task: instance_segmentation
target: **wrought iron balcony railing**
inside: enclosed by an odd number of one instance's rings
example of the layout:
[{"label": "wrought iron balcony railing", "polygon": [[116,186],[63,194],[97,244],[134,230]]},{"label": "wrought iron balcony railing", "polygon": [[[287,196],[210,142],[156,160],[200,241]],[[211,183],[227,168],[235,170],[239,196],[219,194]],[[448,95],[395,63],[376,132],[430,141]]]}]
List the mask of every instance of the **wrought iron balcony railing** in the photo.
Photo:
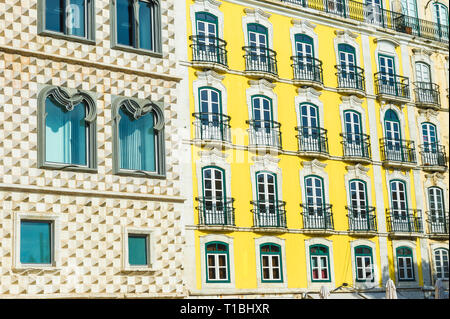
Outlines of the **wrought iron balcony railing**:
[{"label": "wrought iron balcony railing", "polygon": [[375,80],[375,93],[378,95],[387,95],[393,97],[404,99],[410,99],[409,84],[409,78],[395,74],[392,74],[384,72],[378,72],[374,74]]},{"label": "wrought iron balcony railing", "polygon": [[351,0],[281,0],[279,1],[290,3],[315,10],[361,22],[365,22],[377,25],[381,27],[416,36],[432,40],[448,43],[449,37],[448,25],[445,25],[405,15],[401,12],[396,12],[384,9],[380,6],[372,3],[359,2]]},{"label": "wrought iron balcony railing", "polygon": [[280,129],[281,125],[280,123],[274,121],[258,120],[251,120],[246,122],[249,126],[249,145],[259,147],[257,146],[273,147],[279,149],[282,147],[281,140],[281,133]]},{"label": "wrought iron balcony railing", "polygon": [[309,81],[318,83],[323,85],[323,76],[322,61],[309,56],[292,56],[293,63],[292,65],[294,73],[294,80],[299,81]]},{"label": "wrought iron balcony railing", "polygon": [[198,203],[197,209],[199,214],[199,225],[212,225],[231,226],[235,226],[235,217],[234,213],[235,209],[233,206],[234,198],[229,198],[205,197],[195,198]]},{"label": "wrought iron balcony railing", "polygon": [[419,145],[420,152],[423,166],[437,166],[445,168],[447,167],[447,159],[444,146],[436,143],[427,143]]},{"label": "wrought iron balcony railing", "polygon": [[414,86],[415,98],[416,104],[421,105],[428,105],[438,107],[440,106],[440,96],[439,85],[433,83],[425,82],[413,82]]},{"label": "wrought iron balcony railing", "polygon": [[328,155],[329,153],[328,145],[327,130],[319,127],[300,126],[295,128],[298,133],[297,137],[298,141],[299,152],[304,152],[319,153]]},{"label": "wrought iron balcony railing", "polygon": [[301,204],[302,212],[301,214],[303,219],[303,228],[309,230],[334,230],[334,224],[332,210],[332,205],[330,204],[317,205],[305,204]]},{"label": "wrought iron balcony railing", "polygon": [[343,136],[343,141],[341,142],[343,146],[343,151],[344,157],[349,157],[364,158],[371,159],[370,140],[370,136],[365,134],[355,133],[341,133],[342,138]]},{"label": "wrought iron balcony railing", "polygon": [[423,223],[421,213],[421,211],[416,209],[394,209],[386,209],[386,215],[388,232],[411,233],[423,233]]},{"label": "wrought iron balcony railing", "polygon": [[265,47],[246,46],[242,49],[246,51],[244,56],[245,60],[245,71],[261,72],[266,73],[277,76],[278,75],[276,55],[275,51]]},{"label": "wrought iron balcony railing", "polygon": [[252,201],[250,202],[253,206],[253,209],[251,211],[253,214],[254,227],[261,227],[282,228],[287,228],[286,220],[285,201]]},{"label": "wrought iron balcony railing", "polygon": [[195,138],[202,140],[211,140],[227,142],[231,142],[230,123],[230,118],[229,116],[217,113],[212,113],[203,112],[199,113],[192,113],[195,118],[194,124],[195,130]]},{"label": "wrought iron balcony railing", "polygon": [[380,138],[381,158],[383,162],[394,162],[416,164],[416,159],[414,143],[413,141],[396,139]]},{"label": "wrought iron balcony railing", "polygon": [[352,89],[364,92],[365,90],[365,83],[364,70],[359,67],[351,65],[346,65],[342,64],[334,66],[337,70],[336,74],[338,81],[338,88],[345,89]]},{"label": "wrought iron balcony railing", "polygon": [[228,44],[223,40],[216,37],[201,35],[193,35],[188,38],[193,42],[190,46],[192,49],[192,56],[193,61],[198,62],[202,62],[217,63],[226,67],[228,66],[226,45]]},{"label": "wrought iron balcony railing", "polygon": [[441,210],[433,210],[425,212],[427,215],[428,231],[430,234],[443,235],[449,235],[449,213]]},{"label": "wrought iron balcony railing", "polygon": [[357,231],[366,232],[370,231],[373,232],[377,232],[377,225],[375,211],[375,207],[369,206],[360,206],[362,207],[354,206],[345,206],[346,210],[348,211],[348,216],[347,214],[349,225],[349,230],[359,232]]}]

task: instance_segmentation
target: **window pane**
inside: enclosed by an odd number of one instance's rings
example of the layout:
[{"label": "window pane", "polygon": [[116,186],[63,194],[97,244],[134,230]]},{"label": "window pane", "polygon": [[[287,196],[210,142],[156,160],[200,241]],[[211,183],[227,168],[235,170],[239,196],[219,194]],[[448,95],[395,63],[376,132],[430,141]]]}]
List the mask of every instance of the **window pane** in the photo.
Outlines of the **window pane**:
[{"label": "window pane", "polygon": [[147,236],[131,235],[130,235],[128,239],[129,259],[129,264],[132,265],[146,265],[148,264],[147,253]]},{"label": "window pane", "polygon": [[152,44],[152,36],[153,32],[152,27],[152,11],[153,5],[149,2],[139,1],[139,42],[140,48],[151,50],[153,49]]},{"label": "window pane", "polygon": [[117,39],[119,44],[130,46],[134,46],[134,23],[133,6],[131,0],[117,0]]},{"label": "window pane", "polygon": [[119,127],[120,161],[120,168],[133,170],[154,171],[156,167],[155,150],[155,136],[153,126],[154,125],[152,113],[148,113],[137,119],[133,119],[121,109],[119,111],[120,118]]},{"label": "window pane", "polygon": [[51,223],[43,221],[21,221],[20,238],[20,262],[22,263],[51,264]]},{"label": "window pane", "polygon": [[68,10],[67,25],[69,34],[78,36],[85,37],[86,13],[86,9],[85,5],[87,0],[70,0],[70,4],[67,10]]},{"label": "window pane", "polygon": [[46,0],[45,11],[45,29],[58,32],[64,32],[64,0]]}]

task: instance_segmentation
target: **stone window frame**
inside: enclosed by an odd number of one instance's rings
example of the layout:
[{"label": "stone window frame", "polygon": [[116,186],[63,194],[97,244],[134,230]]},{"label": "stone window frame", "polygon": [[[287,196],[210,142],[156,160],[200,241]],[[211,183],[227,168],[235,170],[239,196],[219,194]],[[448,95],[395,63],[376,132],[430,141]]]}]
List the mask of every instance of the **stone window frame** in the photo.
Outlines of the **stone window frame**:
[{"label": "stone window frame", "polygon": [[[119,50],[134,53],[152,56],[154,57],[161,58],[163,57],[162,50],[162,45],[163,41],[162,36],[162,31],[161,2],[160,0],[145,0],[145,1],[154,3],[156,21],[154,21],[153,25],[155,28],[154,34],[154,38],[153,42],[155,46],[154,50],[150,50],[141,48],[135,46],[131,46],[123,45],[118,43],[117,34],[116,0],[110,0],[110,21],[111,49]],[[133,5],[135,8],[135,12],[137,11],[136,6],[137,0],[133,0]]]},{"label": "stone window frame", "polygon": [[[156,240],[155,235],[155,229],[151,228],[146,228],[124,227],[122,234],[122,244],[123,242],[122,251],[122,270],[125,271],[148,272],[152,272],[156,271],[156,248],[155,244]],[[129,259],[128,240],[130,235],[139,235],[146,236],[147,244],[147,265],[138,265],[134,266],[129,264]]]},{"label": "stone window frame", "polygon": [[[96,103],[96,98],[93,93],[75,89],[71,89],[49,85],[42,88],[39,93],[37,102],[37,113],[38,123],[37,127],[38,137],[38,168],[75,171],[93,173],[97,172],[97,131],[96,120],[97,116]],[[46,145],[46,135],[45,137],[46,125],[45,121],[46,115],[46,99],[51,95],[55,100],[69,110],[81,102],[85,102],[87,109],[85,120],[88,126],[87,143],[88,143],[87,152],[87,165],[49,163],[45,161]]]},{"label": "stone window frame", "polygon": [[[334,289],[336,285],[334,268],[334,264],[333,241],[325,238],[311,237],[313,238],[305,239],[306,269],[307,283],[307,288],[319,291],[322,286],[326,286],[330,291]],[[328,264],[329,276],[330,280],[325,282],[323,281],[313,281],[311,269],[311,265],[310,246],[320,245],[328,247]]]},{"label": "stone window frame", "polygon": [[[285,243],[285,239],[273,236],[263,236],[254,239],[255,254],[256,262],[256,269],[257,282],[258,288],[267,289],[273,289],[288,288],[286,253]],[[265,244],[274,244],[279,246],[281,250],[280,253],[280,261],[281,265],[280,269],[281,275],[281,280],[271,281],[262,279],[262,275],[261,252],[260,247]]]},{"label": "stone window frame", "polygon": [[96,5],[95,0],[89,0],[87,8],[86,20],[87,20],[86,27],[87,25],[86,36],[84,37],[77,36],[45,29],[46,17],[45,18],[46,6],[46,0],[38,0],[37,5],[37,12],[38,16],[37,23],[37,29],[38,35],[44,36],[48,36],[62,39],[70,41],[79,42],[86,44],[94,45],[96,44],[96,40],[95,36],[96,32],[96,23],[95,19],[96,15],[95,13]]},{"label": "stone window frame", "polygon": [[[395,281],[396,285],[400,288],[410,288],[419,286],[419,268],[416,249],[417,249],[416,243],[414,241],[406,240],[400,240],[396,241],[393,241],[393,245],[392,249],[394,265]],[[410,249],[412,253],[412,263],[413,273],[414,277],[413,280],[399,280],[397,254],[397,249],[401,247],[405,247]]]},{"label": "stone window frame", "polygon": [[[358,239],[350,242],[351,257],[352,267],[352,273],[353,287],[360,289],[369,289],[379,287],[380,277],[379,275],[380,269],[378,268],[376,243],[370,240],[362,239]],[[366,246],[371,248],[372,257],[372,261],[373,281],[365,281],[357,280],[356,257],[355,253],[355,249],[360,246]]]},{"label": "stone window frame", "polygon": [[[163,110],[164,108],[162,102],[156,102],[146,99],[129,98],[128,97],[113,97],[112,105],[113,135],[113,174],[117,175],[143,177],[162,179],[166,179],[166,167],[165,144],[165,122]],[[150,172],[139,170],[130,170],[120,168],[120,157],[119,134],[118,124],[120,120],[119,109],[123,107],[137,119],[142,116],[153,111],[154,117],[155,142],[156,172]]]}]

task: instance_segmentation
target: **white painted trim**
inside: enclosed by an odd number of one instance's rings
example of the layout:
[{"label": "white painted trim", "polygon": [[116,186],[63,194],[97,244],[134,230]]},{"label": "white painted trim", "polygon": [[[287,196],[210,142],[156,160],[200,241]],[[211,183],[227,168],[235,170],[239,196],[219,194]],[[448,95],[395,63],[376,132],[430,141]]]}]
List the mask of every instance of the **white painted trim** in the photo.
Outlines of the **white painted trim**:
[{"label": "white painted trim", "polygon": [[346,133],[344,112],[349,110],[358,112],[360,115],[361,122],[362,128],[362,134],[369,134],[365,132],[368,132],[366,128],[366,114],[365,110],[362,106],[362,104],[364,100],[358,98],[358,97],[352,95],[350,96],[341,96],[342,103],[339,106],[340,115],[341,121],[342,133]]},{"label": "white painted trim", "polygon": [[308,36],[312,38],[314,47],[313,50],[314,54],[314,58],[318,59],[319,48],[319,44],[318,35],[314,30],[316,26],[307,20],[301,19],[292,19],[291,22],[294,26],[290,28],[290,35],[292,51],[292,57],[297,55],[295,43],[295,34],[303,34]]},{"label": "white painted trim", "polygon": [[[258,288],[288,288],[286,258],[285,239],[280,238],[271,236],[265,236],[254,239],[255,243],[256,270],[257,278],[257,282]],[[267,243],[271,243],[278,244],[281,248],[281,267],[283,282],[276,282],[272,283],[268,282],[262,282],[261,273],[261,266],[260,245],[264,244]]]},{"label": "white painted trim", "polygon": [[227,116],[227,91],[226,86],[222,83],[224,76],[217,73],[212,70],[209,70],[204,72],[200,71],[196,71],[197,79],[193,81],[192,86],[193,91],[192,93],[194,97],[194,112],[199,112],[200,99],[199,96],[199,88],[204,87],[213,87],[221,92],[221,101],[220,101],[222,109],[222,114]]},{"label": "white painted trim", "polygon": [[328,175],[325,170],[326,164],[321,162],[316,159],[310,161],[304,161],[300,164],[304,167],[299,170],[300,186],[301,187],[302,203],[306,203],[306,190],[304,180],[306,176],[313,175],[317,175],[323,179],[324,197],[325,203],[330,203],[329,194],[329,180]]},{"label": "white painted trim", "polygon": [[[414,241],[402,240],[396,240],[392,241],[393,249],[395,278],[396,287],[400,288],[417,287],[419,284],[418,259],[417,261],[416,245]],[[399,281],[396,249],[403,246],[410,248],[412,252],[413,256],[412,264],[413,264],[414,277],[414,281]]]},{"label": "white painted trim", "polygon": [[248,110],[248,116],[249,120],[253,120],[252,97],[255,95],[262,95],[268,97],[272,102],[272,111],[273,121],[278,122],[278,101],[277,96],[274,92],[275,84],[271,83],[264,79],[259,80],[250,80],[249,83],[250,87],[246,89],[246,99]]},{"label": "white painted trim", "polygon": [[304,103],[313,104],[318,108],[319,116],[319,123],[321,128],[324,128],[324,109],[323,102],[319,99],[322,93],[312,88],[300,88],[297,90],[298,94],[294,100],[295,105],[295,109],[297,116],[297,126],[301,126],[301,114],[300,105]]},{"label": "white painted trim", "polygon": [[[353,287],[360,289],[370,289],[375,287],[377,288],[381,287],[380,284],[380,280],[379,276],[380,270],[378,267],[377,256],[376,244],[370,240],[360,239],[350,241],[351,258],[352,266]],[[356,267],[356,263],[355,248],[362,245],[369,246],[372,250],[372,261],[374,280],[373,282],[360,282],[356,281],[357,271]]]},{"label": "white painted trim", "polygon": [[[335,284],[334,260],[333,245],[333,241],[328,239],[320,238],[314,237],[316,238],[305,239],[306,268],[307,276],[307,285],[308,289],[319,289],[323,286],[327,287],[330,291],[334,289],[336,285]],[[328,247],[329,257],[328,263],[329,267],[329,274],[331,281],[329,282],[313,282],[311,276],[311,264],[310,251],[310,247],[317,244],[323,245]]]},{"label": "white painted trim", "polygon": [[[217,32],[219,39],[225,39],[223,34],[225,26],[224,23],[224,17],[223,13],[219,9],[221,3],[220,1],[212,0],[196,0],[190,7],[190,15],[192,31],[192,35],[196,35],[197,33],[196,21],[195,14],[198,12],[207,12],[217,17],[218,21],[218,28]],[[184,25],[181,22],[180,25]],[[178,23],[175,23],[176,26]]]},{"label": "white painted trim", "polygon": [[274,37],[273,27],[269,20],[269,18],[271,15],[258,8],[259,9],[253,9],[245,8],[244,11],[245,15],[242,18],[242,29],[244,33],[244,40],[245,46],[249,46],[248,35],[247,25],[250,23],[256,23],[261,25],[267,28],[268,32],[268,48],[271,49],[273,48],[273,35]]}]

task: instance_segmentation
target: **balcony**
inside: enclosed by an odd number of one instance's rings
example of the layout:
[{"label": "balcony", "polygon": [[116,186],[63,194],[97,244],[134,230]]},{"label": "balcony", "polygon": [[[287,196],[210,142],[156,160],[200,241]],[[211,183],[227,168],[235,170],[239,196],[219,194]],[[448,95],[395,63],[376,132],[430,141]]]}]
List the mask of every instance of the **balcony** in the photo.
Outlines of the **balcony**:
[{"label": "balcony", "polygon": [[230,118],[229,116],[217,113],[212,113],[202,112],[200,113],[193,113],[195,120],[193,124],[195,129],[195,142],[202,144],[209,144],[226,145],[231,143],[230,122]]},{"label": "balcony", "polygon": [[198,203],[197,207],[199,219],[199,224],[200,228],[215,230],[232,230],[235,225],[235,217],[234,213],[235,209],[233,206],[234,198],[223,198],[204,197],[195,199]]},{"label": "balcony", "polygon": [[269,232],[283,232],[287,230],[286,219],[285,202],[281,201],[250,201],[251,205],[253,205],[253,209],[250,211],[253,213],[254,231]]},{"label": "balcony", "polygon": [[245,52],[244,59],[245,57],[245,71],[246,75],[257,78],[263,78],[270,81],[274,81],[278,80],[278,72],[277,67],[276,52],[268,48],[264,47],[259,47],[247,46],[242,48]]},{"label": "balcony", "polygon": [[416,159],[414,143],[413,141],[405,140],[400,140],[385,138],[380,138],[380,145],[381,159],[383,163],[383,166],[388,167],[407,168],[411,168],[416,166]]},{"label": "balcony", "polygon": [[220,72],[224,72],[228,69],[227,52],[226,47],[227,43],[223,40],[215,37],[202,35],[193,35],[188,38],[193,42],[190,46],[192,49],[192,62],[194,66],[208,69],[212,69]]},{"label": "balcony", "polygon": [[281,151],[282,146],[281,141],[281,134],[280,130],[281,124],[277,122],[273,121],[259,120],[251,120],[246,122],[250,127],[248,131],[249,135],[249,148],[254,149],[264,149],[277,152]]},{"label": "balcony", "polygon": [[386,209],[387,229],[391,237],[403,237],[420,236],[423,232],[423,223],[421,215],[421,211],[416,209]]},{"label": "balcony", "polygon": [[428,143],[420,145],[419,146],[422,162],[422,169],[426,171],[430,171],[445,172],[447,169],[447,159],[444,146],[436,143]]},{"label": "balcony", "polygon": [[328,140],[327,135],[327,130],[319,127],[300,126],[295,128],[298,133],[297,137],[298,141],[298,155],[319,158],[329,158]]},{"label": "balcony", "polygon": [[356,95],[360,97],[365,97],[365,83],[364,70],[360,67],[349,65],[336,65],[337,72],[336,74],[338,82],[337,90],[339,93],[346,94]]},{"label": "balcony", "polygon": [[428,230],[429,236],[435,239],[444,239],[449,240],[449,213],[443,211],[433,210],[426,213],[428,218],[427,220],[428,226]]},{"label": "balcony", "polygon": [[431,108],[436,110],[440,110],[440,94],[439,87],[437,84],[425,82],[414,82],[415,103],[416,107],[423,108]]},{"label": "balcony", "polygon": [[349,231],[355,235],[366,236],[371,236],[377,233],[377,225],[375,211],[375,207],[369,206],[360,207],[350,206],[346,206],[347,214],[349,225]]},{"label": "balcony", "polygon": [[375,93],[379,100],[400,104],[409,102],[410,98],[409,85],[409,78],[401,76],[396,74],[392,74],[383,72],[378,72],[374,74],[375,80]]},{"label": "balcony", "polygon": [[309,233],[330,234],[334,233],[334,224],[331,204],[324,204],[320,206],[316,205],[306,204],[301,204],[300,206],[302,209],[303,229]]},{"label": "balcony", "polygon": [[344,160],[353,162],[357,162],[361,163],[366,164],[371,162],[370,137],[370,136],[365,134],[351,133],[340,133],[343,139],[342,143]]},{"label": "balcony", "polygon": [[360,22],[365,22],[369,24],[407,34],[417,37],[447,43],[449,42],[449,35],[448,26],[433,22],[413,17],[407,16],[400,12],[395,12],[375,6],[370,3],[359,2],[352,0],[281,0],[279,1],[292,4],[344,18]]},{"label": "balcony", "polygon": [[312,87],[316,89],[323,89],[323,76],[322,61],[309,56],[292,56],[293,64],[291,65],[293,69],[294,76],[293,80],[295,85],[308,87]]}]

